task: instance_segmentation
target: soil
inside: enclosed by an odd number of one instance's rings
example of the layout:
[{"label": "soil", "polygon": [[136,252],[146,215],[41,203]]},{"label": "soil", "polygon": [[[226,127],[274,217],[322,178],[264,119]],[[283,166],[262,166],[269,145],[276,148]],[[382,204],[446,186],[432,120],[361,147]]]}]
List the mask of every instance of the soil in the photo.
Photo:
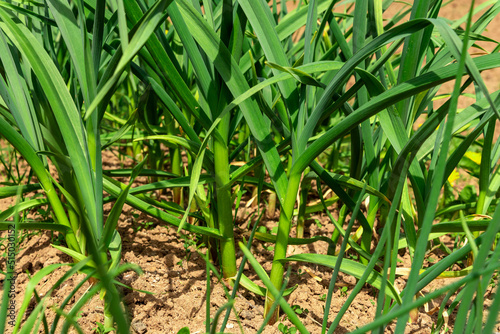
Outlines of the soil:
[{"label": "soil", "polygon": [[[123,241],[123,262],[136,264],[141,267],[143,274],[127,271],[117,279],[136,290],[121,288],[132,324],[132,333],[177,333],[182,327],[188,327],[192,333],[205,333],[206,297],[206,267],[204,259],[189,242],[179,237],[175,229],[136,213],[134,209],[125,206],[118,229]],[[327,292],[331,274],[331,269],[314,265],[292,264],[289,286],[298,286],[288,298],[288,304],[303,311],[299,318],[311,333],[320,333],[325,302],[323,297]],[[39,232],[24,238],[17,256],[16,305],[21,306],[26,287],[31,276],[44,267],[57,263],[71,263],[71,258],[50,245],[60,241],[49,232]],[[225,333],[239,333],[241,324],[244,333],[256,333],[263,320],[263,298],[240,288],[235,307],[238,318],[232,312]],[[357,296],[341,321],[335,333],[347,333],[370,322],[374,315],[378,291],[366,285]],[[78,322],[84,333],[94,332],[98,322],[103,323],[103,303],[96,294],[80,311]],[[442,301],[437,299],[419,309],[417,321],[407,326],[407,333],[428,333],[437,320],[436,308]],[[338,277],[330,311],[329,324],[343,305],[356,282],[355,278],[341,273]],[[46,302],[48,324],[52,323],[55,313],[50,310],[51,306],[60,305],[78,283],[86,277],[82,273],[73,276],[51,294]],[[227,302],[224,284],[212,275],[211,280],[210,306],[212,319],[217,310]],[[40,298],[46,295],[51,286],[62,277],[69,267],[62,267],[46,277],[37,285],[37,292]],[[252,247],[257,259],[268,272],[271,268],[272,252],[266,249],[269,245],[255,241]],[[308,246],[290,246],[288,254],[312,253],[325,254],[328,246],[324,243],[316,243]],[[307,226],[308,236],[331,235],[333,228],[329,223],[319,229],[314,220],[309,220]],[[454,279],[435,280],[420,293],[425,294],[453,281]],[[90,287],[87,281],[67,306],[73,306]],[[410,268],[410,256],[406,253],[399,257],[401,268]],[[260,282],[254,272],[247,264],[244,272],[250,279]],[[405,284],[404,276],[396,280],[396,288],[401,291]],[[275,324],[266,328],[263,333],[280,333]],[[26,315],[27,317],[36,305],[32,297]],[[273,218],[263,223],[270,228],[277,223]],[[286,326],[293,326],[284,316],[279,321]],[[311,217],[326,222],[328,217],[319,215]],[[437,251],[430,256],[438,260],[442,255]],[[394,332],[394,323],[385,330],[389,333]],[[452,314],[447,323],[452,327],[454,319]],[[488,305],[493,290],[485,298]],[[240,226],[248,222],[239,221]],[[138,290],[149,291],[152,295]],[[238,264],[242,262],[239,254]]]},{"label": "soil", "polygon": [[[174,227],[146,216],[125,205],[118,226],[123,243],[123,263],[134,263],[144,271],[140,275],[131,270],[124,273],[117,279],[133,289],[121,289],[132,325],[132,331],[136,333],[177,333],[182,327],[188,327],[191,333],[204,333],[205,329],[207,291],[206,264],[202,255],[206,249],[196,249],[196,242],[191,236],[180,236]],[[297,285],[296,289],[288,298],[288,303],[301,311],[300,318],[311,333],[320,333],[326,294],[331,276],[331,269],[319,266],[292,263],[289,287]],[[46,232],[24,233],[17,258],[16,305],[21,306],[29,279],[42,268],[54,263],[72,263],[70,257],[51,246],[60,242],[58,237]],[[232,313],[225,332],[232,333],[255,333],[262,323],[264,298],[240,288],[234,307],[238,316]],[[366,285],[357,296],[338,326],[336,333],[348,333],[372,321],[376,309],[377,291]],[[82,309],[77,322],[85,334],[95,332],[98,322],[103,323],[103,302],[96,294]],[[406,333],[430,333],[438,318],[434,308],[440,305],[440,300],[435,300],[418,310],[418,319],[407,327]],[[339,274],[330,311],[329,324],[345,302],[356,281],[353,276]],[[79,274],[73,276],[51,294],[46,303],[48,324],[56,317],[50,306],[60,305],[73,289],[86,276]],[[311,217],[306,223],[306,236],[331,236],[333,226],[326,215],[320,214]],[[212,274],[210,281],[210,317],[227,302],[225,285]],[[253,252],[259,262],[269,272],[272,261],[272,251],[268,250],[269,244],[253,241]],[[50,288],[70,268],[66,266],[56,270],[37,285],[36,291],[40,297],[45,296]],[[238,241],[257,215],[254,208],[249,207],[241,211],[236,222]],[[460,0],[452,3],[443,9],[442,15],[451,18],[461,17],[468,9],[470,1]],[[289,246],[288,254],[312,253],[326,254],[327,246],[323,241],[306,246]],[[105,151],[103,160],[107,169],[118,168],[132,163],[118,161],[115,155]],[[483,77],[491,91],[499,89],[499,69],[484,74]],[[453,278],[434,281],[420,293],[425,294],[451,282]],[[68,305],[73,306],[91,285],[87,281]],[[494,32],[500,30],[500,18],[491,23],[487,34],[495,39]],[[270,229],[277,224],[277,213],[272,217],[266,217],[261,223]],[[409,268],[411,261],[408,253],[401,253],[399,266]],[[15,199],[9,198],[0,200],[0,212],[11,206]],[[260,282],[255,273],[247,264],[245,268],[245,275],[256,282]],[[263,333],[279,333],[278,325],[266,327]],[[404,289],[405,279],[402,275],[396,282],[396,287],[400,290]],[[0,268],[5,269],[5,250],[1,247]],[[35,306],[33,297],[25,314],[27,317]],[[281,317],[279,323],[292,327],[288,319]],[[4,169],[0,166],[0,183],[5,177]],[[452,328],[454,320],[452,313],[447,324]],[[394,324],[390,324],[385,332],[394,332]],[[437,260],[443,255],[436,251],[432,256]],[[0,239],[3,243],[7,232],[1,232]],[[39,217],[39,213],[32,213],[30,217]],[[237,254],[239,266],[242,254]],[[492,294],[486,296],[486,306]],[[104,209],[109,213],[110,203]],[[469,101],[461,101],[463,107]],[[336,208],[332,207],[334,216]]]}]

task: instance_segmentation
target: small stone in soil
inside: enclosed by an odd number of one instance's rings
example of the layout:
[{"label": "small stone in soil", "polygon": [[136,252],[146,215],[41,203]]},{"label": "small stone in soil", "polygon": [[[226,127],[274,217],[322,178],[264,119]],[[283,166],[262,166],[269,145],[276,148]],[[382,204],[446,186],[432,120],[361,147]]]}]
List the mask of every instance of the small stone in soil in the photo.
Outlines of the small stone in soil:
[{"label": "small stone in soil", "polygon": [[255,316],[253,312],[248,310],[243,310],[240,314],[240,316],[241,318],[250,320],[254,318]]},{"label": "small stone in soil", "polygon": [[131,326],[135,333],[141,334],[146,333],[147,329],[146,325],[143,322],[139,321],[134,321],[133,323],[132,321],[132,326]]}]

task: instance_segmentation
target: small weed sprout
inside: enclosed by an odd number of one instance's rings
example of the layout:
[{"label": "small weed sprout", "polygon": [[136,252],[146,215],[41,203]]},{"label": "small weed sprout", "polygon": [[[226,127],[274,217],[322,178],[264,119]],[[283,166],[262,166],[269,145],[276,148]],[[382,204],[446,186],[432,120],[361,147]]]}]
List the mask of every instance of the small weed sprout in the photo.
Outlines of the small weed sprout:
[{"label": "small weed sprout", "polygon": [[279,323],[278,326],[278,330],[283,334],[295,334],[297,332],[297,328],[292,326],[293,327],[287,327],[289,326],[282,324],[284,323]]},{"label": "small weed sprout", "polygon": [[109,328],[105,328],[104,324],[100,323],[102,322],[97,322],[95,328],[93,328],[94,333],[99,334],[103,334],[112,332],[115,329],[111,327]]},{"label": "small weed sprout", "polygon": [[142,230],[148,230],[152,228],[154,223],[150,221],[146,221],[144,222],[139,222],[139,226],[136,227],[136,231],[138,232]]},{"label": "small weed sprout", "polygon": [[306,308],[302,308],[301,306],[297,305],[292,305],[292,309],[297,315],[302,316],[306,316],[309,312],[310,311]]}]

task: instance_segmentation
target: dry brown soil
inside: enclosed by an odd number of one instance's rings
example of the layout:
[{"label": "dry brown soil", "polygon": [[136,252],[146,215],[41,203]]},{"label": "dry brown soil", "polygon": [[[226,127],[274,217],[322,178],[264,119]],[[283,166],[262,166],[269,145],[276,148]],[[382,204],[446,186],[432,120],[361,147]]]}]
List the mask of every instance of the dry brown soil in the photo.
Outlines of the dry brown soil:
[{"label": "dry brown soil", "polygon": [[[175,229],[163,223],[140,214],[125,205],[118,227],[123,243],[123,262],[138,264],[144,272],[140,276],[131,271],[125,272],[118,280],[134,289],[122,289],[129,316],[132,321],[132,330],[138,333],[175,333],[186,325],[193,334],[205,332],[206,274],[205,261],[196,250],[177,234]],[[305,311],[299,316],[311,333],[319,333],[325,303],[322,297],[327,293],[331,270],[320,266],[293,264],[290,285],[299,285],[288,299],[289,305],[297,305]],[[29,278],[42,268],[55,263],[71,263],[71,258],[52,247],[50,243],[56,243],[58,239],[47,232],[38,232],[25,238],[21,244],[17,260],[16,304],[20,307]],[[225,332],[240,333],[240,324],[245,333],[256,333],[263,319],[263,298],[241,289],[235,307],[240,323],[232,313]],[[358,295],[341,321],[336,333],[347,333],[370,322],[374,314],[377,291],[367,286]],[[96,294],[82,309],[78,322],[84,333],[93,333],[97,322],[103,323],[103,303]],[[329,321],[331,322],[345,301],[356,281],[353,277],[341,274],[336,285]],[[84,276],[79,274],[66,281],[47,301],[47,318],[50,323],[54,315],[49,306],[59,305]],[[307,225],[306,234],[310,236],[322,235],[330,236],[334,228],[325,215],[312,216]],[[212,276],[210,297],[211,317],[227,301],[222,283]],[[407,333],[428,333],[436,320],[436,314],[429,315],[422,306],[417,321],[407,327]],[[464,15],[471,3],[466,0],[454,1],[443,10],[442,15],[455,19]],[[253,245],[257,259],[268,272],[271,268],[272,252],[266,249],[267,245],[256,241]],[[288,254],[311,253],[326,254],[326,244],[320,242],[307,246],[290,246]],[[61,268],[42,280],[37,287],[38,294],[43,297],[49,288],[60,278],[67,269]],[[250,208],[239,212],[237,232],[241,234],[255,218],[250,218],[254,210]],[[499,70],[482,74],[491,91],[499,89]],[[121,167],[115,156],[106,152],[104,158],[106,169]],[[491,24],[487,34],[496,39],[500,30],[500,21],[498,18]],[[451,281],[443,280],[434,282],[421,293],[426,293]],[[0,212],[13,205],[13,199],[5,199],[0,201]],[[270,228],[277,224],[277,216],[265,219],[262,223]],[[87,282],[69,305],[74,304],[89,287]],[[403,268],[411,263],[407,253],[400,257]],[[247,276],[258,281],[253,271],[247,265],[245,272]],[[265,329],[264,333],[279,333],[276,325]],[[397,289],[403,289],[405,281],[400,277],[397,281]],[[5,258],[0,256],[0,269],[5,270]],[[434,301],[426,307],[431,311],[440,301]],[[35,304],[33,299],[25,315],[29,315]],[[280,321],[287,326],[292,326],[283,316]],[[314,218],[322,222],[322,228],[317,227]],[[394,326],[390,325],[386,332],[392,332]],[[136,290],[147,290],[153,294],[148,294]],[[453,326],[453,314],[448,325]],[[0,178],[4,178],[4,172],[1,168]],[[242,254],[237,254],[239,265]],[[106,214],[111,208],[107,204]],[[6,233],[1,233],[0,237],[5,237]]]}]

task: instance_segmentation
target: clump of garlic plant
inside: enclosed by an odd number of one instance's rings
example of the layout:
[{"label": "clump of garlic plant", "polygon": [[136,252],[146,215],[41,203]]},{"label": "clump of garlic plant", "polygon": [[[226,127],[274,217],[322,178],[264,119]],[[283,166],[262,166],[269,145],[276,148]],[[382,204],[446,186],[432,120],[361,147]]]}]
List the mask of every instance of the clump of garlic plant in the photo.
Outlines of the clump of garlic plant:
[{"label": "clump of garlic plant", "polygon": [[[321,332],[333,333],[358,292],[366,282],[379,290],[375,320],[356,332],[382,332],[389,322],[397,319],[396,332],[403,332],[411,310],[444,293],[437,329],[442,325],[442,314],[450,297],[458,312],[455,331],[492,332],[500,302],[497,295],[483,325],[483,297],[490,278],[498,270],[497,227],[500,145],[493,142],[499,104],[498,91],[488,91],[480,72],[499,67],[498,42],[481,36],[500,9],[499,3],[491,1],[476,7],[473,0],[468,15],[453,23],[440,18],[443,0],[415,0],[412,6],[379,0],[342,3],[334,0],[295,1],[297,6],[289,13],[284,3],[257,0],[77,1],[48,0],[46,4],[0,4],[1,117],[2,135],[20,152],[33,169],[52,209],[53,224],[17,225],[21,228],[47,228],[63,232],[68,246],[60,249],[74,257],[73,271],[84,271],[98,278],[106,303],[107,327],[112,327],[114,316],[120,333],[129,331],[122,312],[112,306],[120,300],[112,280],[119,273],[120,239],[115,226],[124,203],[177,227],[179,231],[200,234],[206,247],[208,274],[214,263],[220,263],[223,278],[235,288],[226,308],[230,310],[239,285],[265,298],[265,324],[277,322],[280,307],[301,332],[308,332],[282,296],[292,292],[282,282],[288,261],[316,263],[333,269]],[[251,282],[236,265],[235,211],[245,191],[257,194],[256,202],[262,203],[264,188],[276,194],[280,214],[277,234],[252,231],[249,244],[239,246],[265,286]],[[460,203],[450,198],[450,176],[456,168],[470,168],[479,185],[479,193]],[[149,155],[133,170],[102,170],[101,150],[121,148],[121,144],[131,148],[134,157]],[[359,280],[332,324],[327,323],[335,283],[339,270]],[[325,209],[336,229],[330,237],[303,238],[306,213]],[[275,243],[273,269],[267,274],[249,250],[252,239]],[[394,287],[398,252],[404,247],[413,259],[405,289],[400,292]],[[287,245],[328,241],[328,254],[287,255]],[[414,295],[437,277],[463,276],[458,280],[419,299]],[[445,249],[448,256],[424,270],[424,260],[432,246]],[[475,103],[458,111],[457,100],[467,87],[474,87]],[[449,249],[442,245],[441,235],[464,236],[468,242]],[[457,273],[448,269],[468,256],[474,261]],[[116,204],[104,223],[102,203],[116,199]],[[479,42],[488,44],[490,51],[471,57],[472,49]],[[151,177],[148,185],[130,187],[137,174]],[[446,82],[456,83],[447,96],[438,96],[438,89]],[[336,201],[340,203],[339,218],[335,220],[326,207]],[[323,205],[307,205],[314,188],[318,191]],[[400,5],[400,12],[391,19],[383,19],[385,10]],[[343,258],[348,247],[359,255],[359,262]],[[173,191],[170,203],[157,198],[164,189]],[[480,153],[480,163],[472,167],[466,156]],[[321,193],[328,187],[336,196],[325,200]],[[295,215],[297,219],[297,238],[290,238]],[[207,331],[216,331],[217,320],[211,325],[208,309]],[[57,167],[57,177],[48,173],[49,161]],[[127,187],[114,176],[131,176]],[[381,228],[374,248],[374,226]],[[6,189],[7,197],[17,194],[17,188]],[[18,203],[25,209],[41,203]],[[439,97],[446,99],[438,108],[435,100]]]},{"label": "clump of garlic plant", "polygon": [[[27,161],[38,180],[38,185],[46,194],[46,201],[23,201],[1,216],[4,221],[19,211],[46,204],[50,204],[52,221],[44,223],[26,223],[17,227],[27,229],[47,229],[63,232],[67,246],[53,246],[74,258],[75,264],[68,264],[75,269],[88,274],[86,280],[93,277],[94,289],[80,302],[85,302],[99,289],[105,304],[105,327],[113,327],[115,320],[119,331],[126,331],[128,327],[122,308],[119,295],[113,280],[122,271],[131,267],[120,265],[121,239],[116,230],[117,221],[131,184],[122,191],[118,191],[116,203],[105,221],[103,211],[103,176],[101,154],[100,125],[110,97],[128,65],[162,20],[167,1],[158,2],[143,15],[144,20],[132,27],[135,32],[128,37],[128,28],[116,23],[121,33],[121,43],[114,52],[102,53],[106,19],[106,4],[102,2],[92,16],[94,35],[88,35],[87,16],[83,2],[71,3],[56,0],[27,7],[3,2],[0,8],[0,32],[2,75],[0,82],[3,105],[0,127],[2,135]],[[19,311],[13,331],[17,331],[34,290],[28,289]],[[49,266],[33,277],[32,285],[62,265]],[[63,328],[74,325],[74,318],[82,305],[78,305],[69,312]],[[44,304],[42,300],[26,322],[32,324],[43,312]],[[57,176],[49,174],[49,164],[55,165]],[[142,167],[138,165],[131,177],[131,183]],[[120,21],[124,18],[123,8],[119,5]],[[99,71],[103,65],[107,66],[104,72]],[[83,111],[87,111],[90,117],[84,117]],[[53,325],[52,332],[56,329],[57,320]],[[4,229],[10,223],[2,222]],[[96,112],[90,113],[92,106]]]}]

